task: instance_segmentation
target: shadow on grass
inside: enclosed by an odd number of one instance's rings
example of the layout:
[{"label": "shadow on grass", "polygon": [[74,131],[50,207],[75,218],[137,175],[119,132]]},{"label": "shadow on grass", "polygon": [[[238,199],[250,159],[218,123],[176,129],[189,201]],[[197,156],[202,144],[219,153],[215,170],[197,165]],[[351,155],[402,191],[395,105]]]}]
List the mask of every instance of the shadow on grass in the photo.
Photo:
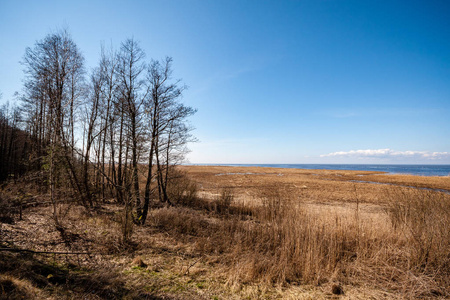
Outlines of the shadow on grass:
[{"label": "shadow on grass", "polygon": [[147,299],[155,300],[177,299],[171,296],[161,295],[156,295],[143,291],[136,290],[126,287],[125,281],[118,276],[115,272],[101,269],[93,272],[81,269],[76,266],[71,264],[65,265],[57,265],[39,258],[35,254],[0,252],[0,299],[38,299],[52,296],[58,299],[64,298],[73,299]]}]

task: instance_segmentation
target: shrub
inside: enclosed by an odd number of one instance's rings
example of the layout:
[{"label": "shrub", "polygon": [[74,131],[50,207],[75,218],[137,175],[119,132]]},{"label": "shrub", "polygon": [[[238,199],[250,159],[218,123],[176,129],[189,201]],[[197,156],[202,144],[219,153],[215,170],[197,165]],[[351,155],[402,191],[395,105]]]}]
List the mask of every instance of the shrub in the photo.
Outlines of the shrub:
[{"label": "shrub", "polygon": [[420,271],[445,270],[450,274],[450,195],[443,193],[439,193],[423,190],[404,188],[386,192],[388,203],[386,207],[386,212],[390,220],[393,227],[397,232],[401,232],[410,243],[412,248],[410,262],[412,268]]},{"label": "shrub", "polygon": [[212,204],[213,210],[218,213],[229,213],[231,204],[234,200],[234,196],[232,190],[228,188],[223,188],[220,194],[213,199]]},{"label": "shrub", "polygon": [[168,182],[167,189],[168,196],[174,204],[179,204],[188,206],[192,205],[196,202],[198,189],[197,184],[190,179],[185,172],[180,171],[173,168],[171,171],[171,176]]}]

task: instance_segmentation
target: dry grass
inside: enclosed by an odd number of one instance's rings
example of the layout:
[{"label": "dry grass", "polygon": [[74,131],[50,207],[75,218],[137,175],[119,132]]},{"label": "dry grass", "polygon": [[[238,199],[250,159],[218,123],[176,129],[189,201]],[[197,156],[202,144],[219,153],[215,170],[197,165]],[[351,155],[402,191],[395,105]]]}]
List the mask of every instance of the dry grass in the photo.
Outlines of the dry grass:
[{"label": "dry grass", "polygon": [[[387,197],[390,201],[386,208],[386,212],[390,218],[392,228],[403,235],[408,242],[410,254],[408,263],[410,268],[419,272],[427,274],[432,274],[435,272],[450,276],[450,199],[449,195],[442,193],[435,193],[428,191],[416,191],[409,189],[400,189],[394,195],[391,190],[387,193]],[[450,281],[443,283],[450,284]]]},{"label": "dry grass", "polygon": [[[205,179],[214,180],[216,190],[237,181],[237,190],[242,186],[258,187],[259,195],[252,194],[253,202],[249,204],[255,211],[252,221],[238,222],[231,218],[221,221],[222,227],[213,229],[217,236],[216,240],[208,233],[208,241],[217,249],[230,254],[230,260],[226,263],[231,266],[230,279],[243,282],[262,281],[268,283],[294,283],[321,284],[329,282],[339,282],[352,285],[365,285],[388,290],[403,297],[418,297],[449,296],[450,279],[450,233],[450,195],[441,192],[393,186],[383,186],[378,197],[380,206],[371,212],[364,209],[371,198],[365,197],[366,190],[352,181],[353,191],[348,189],[348,183],[339,181],[347,192],[346,197],[351,199],[342,211],[334,210],[322,205],[311,211],[310,193],[305,193],[304,183],[300,193],[293,192],[292,180],[279,180],[279,189],[267,184],[264,189],[262,183],[275,178],[269,171],[265,179],[261,172],[252,170],[227,172],[215,170],[216,174]],[[436,178],[434,186],[442,187],[443,178]],[[220,182],[227,177],[228,183]],[[208,248],[203,241],[202,248]],[[413,185],[414,179],[407,184]]]},{"label": "dry grass", "polygon": [[[231,285],[255,282],[265,283],[265,286],[292,284],[327,285],[331,286],[335,283],[341,283],[347,286],[368,286],[376,289],[389,291],[386,297],[404,297],[411,298],[420,297],[449,296],[449,272],[448,261],[449,253],[448,235],[426,230],[431,219],[426,220],[421,229],[420,242],[416,233],[412,234],[410,226],[394,226],[386,222],[382,227],[377,220],[359,218],[356,208],[352,213],[342,216],[330,213],[326,215],[309,212],[302,204],[291,200],[284,193],[278,192],[264,197],[262,207],[258,208],[257,217],[249,221],[243,221],[232,216],[214,221],[196,211],[185,208],[167,208],[154,211],[153,216],[154,225],[164,230],[184,236],[195,236],[198,240],[196,251],[205,255],[219,255],[223,271]],[[415,197],[424,197],[418,192],[408,196],[407,200],[417,202]],[[446,227],[435,226],[436,230],[444,231]],[[449,210],[445,211],[448,219]],[[433,218],[433,212],[429,216]]]},{"label": "dry grass", "polygon": [[[319,203],[332,202],[340,202],[347,203],[355,201],[355,186],[357,186],[357,193],[361,203],[368,203],[379,204],[384,203],[388,200],[384,197],[384,191],[391,186],[386,184],[410,186],[425,188],[442,189],[450,192],[450,177],[431,177],[404,175],[386,175],[363,171],[304,170],[298,169],[287,169],[256,167],[203,166],[180,166],[181,170],[187,172],[192,180],[198,183],[200,194],[219,194],[222,188],[231,188],[237,201],[248,201],[259,197],[261,191],[279,188],[290,192],[293,197],[304,199],[309,202]],[[381,184],[364,183],[358,181],[376,182]]]},{"label": "dry grass", "polygon": [[[105,204],[101,210],[88,214],[80,207],[68,205],[60,206],[65,237],[49,222],[50,207],[29,208],[24,214],[24,220],[15,219],[15,224],[2,224],[2,241],[9,240],[16,246],[38,250],[75,250],[96,253],[87,257],[44,257],[41,262],[16,256],[4,257],[0,281],[7,288],[14,286],[27,292],[37,288],[37,299],[49,297],[64,298],[97,298],[154,299],[324,299],[336,297],[340,299],[450,298],[450,194],[389,185],[378,185],[348,181],[359,177],[360,173],[297,171],[282,169],[266,169],[215,167],[183,167],[183,171],[171,181],[169,193],[176,206],[168,207],[153,205],[146,226],[135,226],[128,242],[121,241],[124,209],[113,204]],[[429,181],[434,185],[418,187],[444,187],[440,180]],[[366,174],[384,180],[398,180]],[[408,179],[408,185],[419,179]],[[47,272],[56,276],[49,278]]]},{"label": "dry grass", "polygon": [[11,300],[20,299],[41,299],[48,296],[39,289],[34,286],[29,280],[24,279],[20,279],[10,275],[4,275],[0,274],[0,299],[7,299]]}]

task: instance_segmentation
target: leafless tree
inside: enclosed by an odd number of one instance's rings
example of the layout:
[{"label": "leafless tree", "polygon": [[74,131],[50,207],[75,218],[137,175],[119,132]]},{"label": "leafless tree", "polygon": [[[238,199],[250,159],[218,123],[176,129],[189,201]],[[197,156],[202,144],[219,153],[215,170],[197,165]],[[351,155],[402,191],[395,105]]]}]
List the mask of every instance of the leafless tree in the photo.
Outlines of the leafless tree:
[{"label": "leafless tree", "polygon": [[[187,118],[196,111],[180,102],[185,88],[179,80],[172,80],[172,57],[160,61],[152,60],[146,65],[144,52],[133,38],[125,40],[117,53],[112,49],[106,51],[102,48],[100,61],[86,82],[82,56],[66,30],[47,35],[32,48],[27,48],[23,63],[27,75],[23,100],[27,123],[38,168],[44,168],[52,200],[55,204],[55,194],[65,174],[73,189],[87,208],[93,207],[97,199],[104,199],[109,195],[125,205],[127,219],[134,210],[134,220],[142,224],[146,221],[151,197],[157,194],[160,201],[170,204],[167,188],[173,166],[182,161],[187,150],[186,144],[193,140]],[[144,159],[148,168],[142,175],[146,180],[143,202],[140,195],[139,172],[144,169]],[[81,139],[81,144],[76,141]]]},{"label": "leafless tree", "polygon": [[140,197],[138,171],[138,149],[139,131],[141,115],[141,108],[143,100],[146,96],[146,92],[144,88],[144,82],[142,79],[142,75],[145,68],[145,64],[143,60],[145,55],[137,42],[133,39],[127,39],[121,46],[119,54],[117,72],[120,84],[120,95],[123,101],[129,122],[129,135],[131,142],[131,161],[132,183],[133,191],[131,192],[134,197],[137,216],[142,215],[142,207]]},{"label": "leafless tree", "polygon": [[47,140],[47,154],[46,158],[49,172],[49,184],[51,199],[55,204],[55,191],[57,183],[60,179],[58,174],[62,172],[59,167],[63,162],[67,165],[66,169],[70,182],[76,191],[81,192],[80,182],[73,159],[74,135],[74,117],[76,100],[79,94],[83,71],[83,57],[66,29],[61,31],[47,35],[43,40],[37,42],[33,48],[27,48],[23,61],[27,76],[25,85],[29,98],[35,109],[34,119],[35,127],[40,126],[45,128],[36,128],[34,132],[44,132]]},{"label": "leafless tree", "polygon": [[[159,198],[163,202],[170,202],[166,192],[168,173],[171,158],[176,144],[181,145],[180,143],[183,139],[185,146],[189,139],[190,126],[185,126],[186,118],[195,113],[195,110],[180,103],[181,96],[186,87],[182,85],[180,80],[172,81],[172,58],[168,57],[165,60],[159,61],[152,60],[148,68],[147,77],[147,81],[149,92],[144,104],[149,132],[149,141],[148,164],[147,177],[144,195],[144,205],[141,217],[141,222],[145,223],[148,212],[151,190],[151,183],[155,175],[158,183]],[[153,171],[154,159],[156,162],[156,172]]]}]

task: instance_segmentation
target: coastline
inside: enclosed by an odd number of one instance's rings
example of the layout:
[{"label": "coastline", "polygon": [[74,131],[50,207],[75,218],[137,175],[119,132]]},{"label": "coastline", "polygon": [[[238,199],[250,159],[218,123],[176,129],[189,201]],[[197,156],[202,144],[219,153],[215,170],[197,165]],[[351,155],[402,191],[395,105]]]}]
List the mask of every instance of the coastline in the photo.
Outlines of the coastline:
[{"label": "coastline", "polygon": [[449,177],[441,176],[426,176],[384,173],[379,171],[333,170],[323,169],[305,169],[246,166],[202,165],[186,165],[178,167],[189,174],[189,176],[199,183],[205,191],[215,193],[222,188],[231,188],[236,191],[236,195],[257,195],[259,191],[269,186],[275,186],[289,191],[294,194],[300,194],[312,199],[317,199],[321,193],[321,201],[352,201],[355,197],[355,192],[365,202],[379,203],[386,190],[394,188],[403,189],[413,189],[450,194],[450,182]]},{"label": "coastline", "polygon": [[265,167],[312,170],[357,171],[371,171],[392,174],[414,175],[421,176],[435,176],[450,177],[450,164],[225,164],[203,163],[197,163],[193,164],[187,164],[185,165],[202,166],[208,166],[253,167]]}]

